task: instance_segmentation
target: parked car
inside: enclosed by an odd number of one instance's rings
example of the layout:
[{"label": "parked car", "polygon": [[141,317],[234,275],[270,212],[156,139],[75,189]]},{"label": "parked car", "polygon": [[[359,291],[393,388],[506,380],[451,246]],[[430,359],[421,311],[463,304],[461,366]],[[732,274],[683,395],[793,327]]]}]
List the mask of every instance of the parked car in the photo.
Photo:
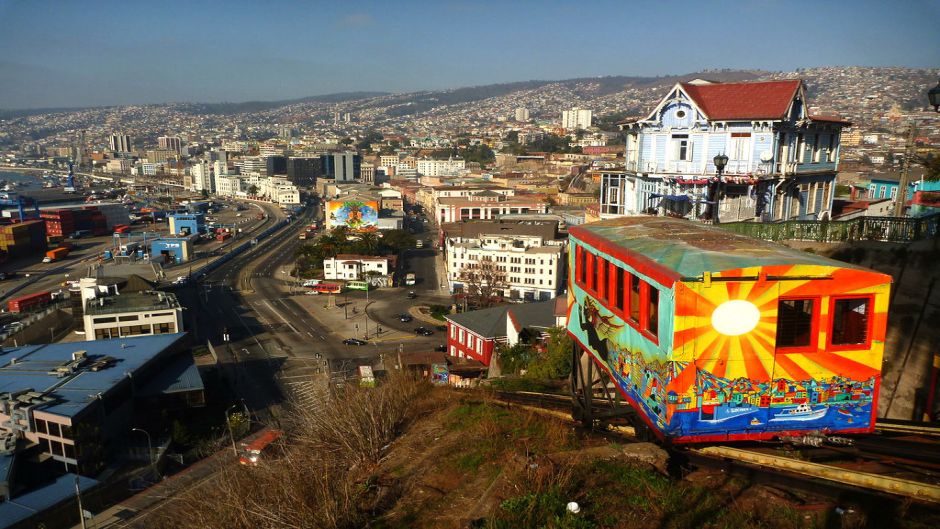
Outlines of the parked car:
[{"label": "parked car", "polygon": [[14,272],[0,272],[0,280],[4,280],[9,279],[13,277],[15,277],[16,273]]},{"label": "parked car", "polygon": [[413,321],[413,317],[411,315],[407,314],[401,314],[397,316],[399,320],[400,321],[405,323]]},{"label": "parked car", "polygon": [[447,352],[447,346],[446,344],[442,344],[435,347],[435,352]]},{"label": "parked car", "polygon": [[407,298],[409,299],[413,299],[417,298],[417,294],[413,291],[409,291],[407,294]]},{"label": "parked car", "polygon": [[433,331],[422,326],[423,327],[418,327],[414,329],[415,334],[425,336],[429,336],[434,334],[434,332]]},{"label": "parked car", "polygon": [[11,334],[17,332],[23,328],[23,323],[16,321],[18,322],[12,322],[8,324],[3,326],[0,330],[5,334]]},{"label": "parked car", "polygon": [[349,338],[349,339],[342,340],[345,345],[349,345],[362,346],[367,345],[367,342],[362,340],[353,338]]}]

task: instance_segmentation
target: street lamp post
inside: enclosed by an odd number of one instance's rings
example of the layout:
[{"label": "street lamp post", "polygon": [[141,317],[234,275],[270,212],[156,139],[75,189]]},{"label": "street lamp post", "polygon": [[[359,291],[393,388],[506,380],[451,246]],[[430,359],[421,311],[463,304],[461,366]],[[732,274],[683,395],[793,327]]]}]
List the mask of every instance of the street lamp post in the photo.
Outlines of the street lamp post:
[{"label": "street lamp post", "polygon": [[157,471],[152,446],[150,433],[140,428],[135,427],[130,430],[143,433],[146,435],[148,443],[148,453],[152,469],[157,477],[159,477],[159,472]]},{"label": "street lamp post", "polygon": [[235,404],[226,409],[225,414],[225,418],[233,450],[233,453],[237,456],[238,454],[236,444],[235,444],[233,432],[231,426],[229,415],[229,411],[239,406]]},{"label": "street lamp post", "polygon": [[722,174],[730,158],[724,154],[719,154],[712,159],[715,166],[717,175],[716,179],[711,185],[709,200],[710,204],[713,209],[712,216],[712,220],[713,224],[719,224],[719,209],[720,197],[723,186]]}]

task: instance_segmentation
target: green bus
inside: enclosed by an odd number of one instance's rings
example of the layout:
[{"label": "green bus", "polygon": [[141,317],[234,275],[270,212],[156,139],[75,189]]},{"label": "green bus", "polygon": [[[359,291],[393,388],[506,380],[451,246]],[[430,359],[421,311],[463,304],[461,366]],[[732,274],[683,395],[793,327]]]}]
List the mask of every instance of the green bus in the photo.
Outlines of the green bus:
[{"label": "green bus", "polygon": [[350,290],[357,290],[368,291],[370,287],[369,283],[366,281],[348,281],[346,287]]}]

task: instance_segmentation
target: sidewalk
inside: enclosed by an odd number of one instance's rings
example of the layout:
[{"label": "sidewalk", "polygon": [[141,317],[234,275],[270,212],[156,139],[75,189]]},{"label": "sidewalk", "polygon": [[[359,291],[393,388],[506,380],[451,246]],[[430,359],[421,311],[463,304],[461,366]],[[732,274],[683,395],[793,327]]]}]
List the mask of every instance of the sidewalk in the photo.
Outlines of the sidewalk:
[{"label": "sidewalk", "polygon": [[[178,473],[96,514],[87,522],[86,526],[98,528],[127,527],[134,526],[139,522],[146,526],[144,521],[136,519],[147,514],[149,510],[178,493],[192,488],[202,482],[215,477],[219,468],[223,465],[235,465],[235,457],[230,447],[226,447],[208,457],[197,462]],[[82,525],[76,524],[71,529],[81,529]]]}]

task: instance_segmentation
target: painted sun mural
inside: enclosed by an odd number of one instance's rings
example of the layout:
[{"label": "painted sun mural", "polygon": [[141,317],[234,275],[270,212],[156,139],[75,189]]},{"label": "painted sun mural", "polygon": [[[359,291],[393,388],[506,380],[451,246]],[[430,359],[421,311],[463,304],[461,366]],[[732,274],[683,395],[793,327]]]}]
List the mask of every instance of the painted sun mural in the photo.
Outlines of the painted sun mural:
[{"label": "painted sun mural", "polygon": [[569,333],[613,376],[623,394],[657,431],[678,442],[763,438],[804,431],[861,432],[873,428],[879,390],[891,277],[858,268],[808,264],[756,266],[703,274],[699,280],[680,280],[664,285],[630,267],[630,257],[589,249],[617,264],[659,290],[660,334],[653,341],[578,284],[572,273],[569,295]]}]

